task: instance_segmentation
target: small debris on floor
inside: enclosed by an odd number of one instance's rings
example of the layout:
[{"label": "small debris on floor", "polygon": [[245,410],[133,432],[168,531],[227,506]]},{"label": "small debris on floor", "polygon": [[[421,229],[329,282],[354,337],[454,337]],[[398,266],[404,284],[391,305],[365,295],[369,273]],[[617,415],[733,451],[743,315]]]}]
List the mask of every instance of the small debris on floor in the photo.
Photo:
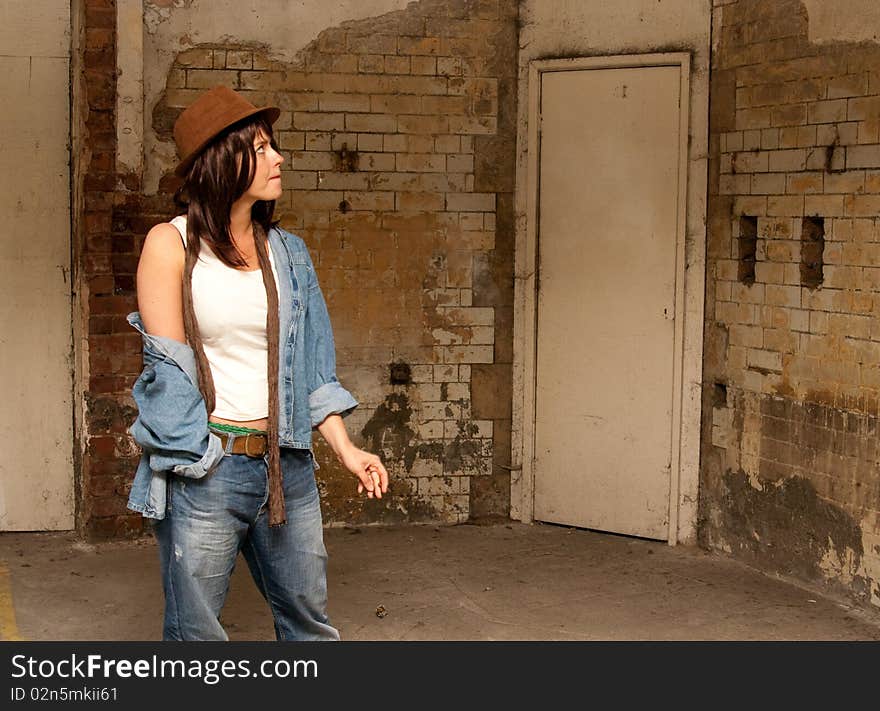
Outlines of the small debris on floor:
[{"label": "small debris on floor", "polygon": [[383,607],[385,606],[380,604],[376,609],[375,613],[378,618],[383,618],[387,615],[387,611],[385,607]]}]

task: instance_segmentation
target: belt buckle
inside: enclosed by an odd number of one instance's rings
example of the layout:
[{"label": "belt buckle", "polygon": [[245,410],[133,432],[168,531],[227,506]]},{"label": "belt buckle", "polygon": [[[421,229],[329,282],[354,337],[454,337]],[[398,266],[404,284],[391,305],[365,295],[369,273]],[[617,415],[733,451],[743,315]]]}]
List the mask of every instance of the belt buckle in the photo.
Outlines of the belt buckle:
[{"label": "belt buckle", "polygon": [[[253,433],[247,433],[245,436],[245,455],[251,457],[258,457],[262,456],[263,452],[260,452],[253,454],[250,451],[249,444],[252,434]],[[262,436],[261,434],[256,436]]]}]

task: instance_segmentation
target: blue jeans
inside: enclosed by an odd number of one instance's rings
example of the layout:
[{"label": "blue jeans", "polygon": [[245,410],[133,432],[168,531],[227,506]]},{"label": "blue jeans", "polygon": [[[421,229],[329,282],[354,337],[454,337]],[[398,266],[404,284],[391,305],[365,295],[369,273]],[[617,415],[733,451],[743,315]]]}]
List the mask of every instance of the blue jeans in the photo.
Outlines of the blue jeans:
[{"label": "blue jeans", "polygon": [[287,521],[282,527],[268,527],[268,480],[266,459],[227,453],[213,472],[199,480],[172,475],[169,480],[168,507],[165,518],[155,523],[165,599],[163,638],[175,640],[228,640],[218,618],[228,592],[230,579],[239,550],[244,555],[256,584],[271,608],[277,640],[339,640],[338,631],[328,623],[327,611],[326,560],[320,505],[311,455],[308,450],[281,448],[281,464]]}]

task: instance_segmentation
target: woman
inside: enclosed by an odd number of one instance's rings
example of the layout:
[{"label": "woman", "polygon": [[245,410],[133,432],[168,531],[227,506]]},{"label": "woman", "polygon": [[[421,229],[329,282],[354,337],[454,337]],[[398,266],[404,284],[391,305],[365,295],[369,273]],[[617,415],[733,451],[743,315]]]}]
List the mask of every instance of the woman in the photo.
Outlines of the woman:
[{"label": "woman", "polygon": [[152,228],[146,237],[137,272],[138,311],[128,319],[143,335],[145,367],[133,390],[139,414],[130,431],[144,450],[128,506],[155,520],[165,596],[164,638],[169,639],[228,639],[218,619],[238,552],[242,551],[256,583],[271,607],[278,640],[339,639],[326,614],[326,558],[310,431],[317,428],[343,465],[358,478],[357,492],[380,498],[388,489],[388,473],[379,458],[352,445],[342,420],[358,404],[336,379],[333,338],[327,311],[305,244],[272,224],[274,201],[282,195],[280,167],[283,161],[272,138],[272,125],[280,113],[276,107],[257,108],[229,88],[216,87],[201,95],[179,118],[173,131],[181,161],[176,171],[185,181],[178,195],[186,195],[188,213]]}]

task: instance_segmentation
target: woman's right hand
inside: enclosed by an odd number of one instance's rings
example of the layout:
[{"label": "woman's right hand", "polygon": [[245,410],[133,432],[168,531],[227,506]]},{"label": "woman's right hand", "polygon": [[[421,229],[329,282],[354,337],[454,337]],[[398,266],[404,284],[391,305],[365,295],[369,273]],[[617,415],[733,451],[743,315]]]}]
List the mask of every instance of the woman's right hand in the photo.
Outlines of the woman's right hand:
[{"label": "woman's right hand", "polygon": [[360,449],[353,445],[339,456],[343,465],[358,477],[358,494],[365,492],[368,498],[382,498],[382,494],[386,493],[388,489],[389,479],[387,471],[378,456]]}]

